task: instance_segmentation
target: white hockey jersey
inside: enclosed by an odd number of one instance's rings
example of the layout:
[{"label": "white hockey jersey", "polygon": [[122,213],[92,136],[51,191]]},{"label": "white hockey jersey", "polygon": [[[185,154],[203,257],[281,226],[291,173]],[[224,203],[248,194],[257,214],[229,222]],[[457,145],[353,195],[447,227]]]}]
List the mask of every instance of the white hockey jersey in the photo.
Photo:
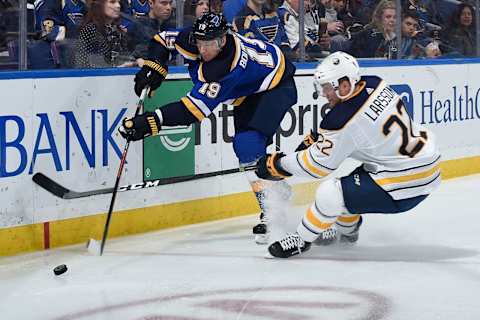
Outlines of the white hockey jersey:
[{"label": "white hockey jersey", "polygon": [[333,171],[348,157],[361,161],[365,170],[379,186],[390,194],[396,200],[409,198],[428,194],[439,185],[441,179],[439,163],[440,155],[437,149],[434,135],[424,127],[414,123],[408,114],[405,106],[397,93],[386,84],[381,78],[374,76],[362,77],[352,97],[335,106],[321,122],[318,141],[307,149],[296,153],[290,154],[281,159],[281,166],[291,174],[322,178],[327,176]]}]

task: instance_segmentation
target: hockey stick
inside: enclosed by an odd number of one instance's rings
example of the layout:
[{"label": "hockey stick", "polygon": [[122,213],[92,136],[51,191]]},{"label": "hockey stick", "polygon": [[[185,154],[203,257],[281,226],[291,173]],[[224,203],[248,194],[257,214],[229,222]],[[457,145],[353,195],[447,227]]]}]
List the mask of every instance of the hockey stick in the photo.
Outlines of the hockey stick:
[{"label": "hockey stick", "polygon": [[[107,237],[112,214],[121,176],[125,162],[131,140],[127,139],[122,155],[119,167],[117,173],[116,180],[113,189],[111,200],[107,217],[104,228],[102,239],[99,250],[100,257],[103,253]],[[145,98],[149,89],[147,85],[142,91],[137,106],[135,113],[135,117],[139,114],[143,106]],[[92,249],[98,254],[98,246],[95,240],[91,239],[87,244],[87,248],[90,252]]]},{"label": "hockey stick", "polygon": [[[224,175],[237,173],[247,171],[255,170],[258,167],[255,165],[245,167],[230,169],[198,174],[176,177],[157,179],[128,185],[120,186],[117,191],[119,192],[144,189],[158,186],[190,181]],[[53,180],[42,173],[35,173],[32,178],[32,179],[36,184],[58,197],[64,199],[75,199],[92,196],[105,194],[109,194],[113,192],[113,188],[104,188],[78,192],[66,188]]]}]

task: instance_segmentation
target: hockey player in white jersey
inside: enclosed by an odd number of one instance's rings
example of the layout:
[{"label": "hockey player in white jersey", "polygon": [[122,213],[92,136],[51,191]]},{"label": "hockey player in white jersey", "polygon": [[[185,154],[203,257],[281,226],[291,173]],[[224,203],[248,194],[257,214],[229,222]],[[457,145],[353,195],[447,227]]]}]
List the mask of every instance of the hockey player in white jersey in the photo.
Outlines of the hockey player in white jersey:
[{"label": "hockey player in white jersey", "polygon": [[[325,58],[315,71],[314,80],[318,93],[336,101],[333,108],[321,122],[317,137],[304,140],[305,149],[288,155],[281,153],[268,154],[260,160],[257,175],[262,179],[280,180],[293,175],[312,177],[324,180],[317,189],[314,203],[310,206],[297,228],[296,232],[270,245],[268,249],[273,257],[286,258],[299,254],[309,249],[312,243],[326,232],[343,242],[354,243],[358,240],[359,227],[363,223],[361,214],[372,213],[398,213],[410,210],[426,198],[440,183],[439,154],[433,134],[425,128],[413,122],[398,94],[386,84],[384,80],[376,76],[360,76],[358,63],[354,57],[342,52],[336,52]],[[339,178],[334,178],[329,175],[348,157],[358,160],[363,163],[349,175]]]}]

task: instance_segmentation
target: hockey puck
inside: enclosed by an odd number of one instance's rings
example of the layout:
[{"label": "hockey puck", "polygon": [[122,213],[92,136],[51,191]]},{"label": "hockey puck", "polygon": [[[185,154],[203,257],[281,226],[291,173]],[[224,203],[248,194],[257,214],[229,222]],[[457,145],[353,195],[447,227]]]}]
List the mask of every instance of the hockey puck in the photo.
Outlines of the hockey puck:
[{"label": "hockey puck", "polygon": [[60,265],[56,267],[55,267],[53,271],[56,276],[57,274],[57,276],[62,274],[66,272],[67,270],[67,266],[65,264],[61,264],[63,265]]}]

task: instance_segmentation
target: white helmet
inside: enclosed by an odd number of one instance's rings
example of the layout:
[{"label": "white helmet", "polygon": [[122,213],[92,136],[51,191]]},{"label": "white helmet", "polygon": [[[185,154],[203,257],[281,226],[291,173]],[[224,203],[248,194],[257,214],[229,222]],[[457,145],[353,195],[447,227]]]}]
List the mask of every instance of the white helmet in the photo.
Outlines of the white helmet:
[{"label": "white helmet", "polygon": [[[329,84],[332,86],[339,98],[343,99],[351,95],[355,89],[355,85],[360,79],[360,71],[358,62],[354,57],[344,52],[339,51],[329,55],[318,65],[314,74],[314,85],[316,91],[323,95],[322,85]],[[341,96],[338,91],[339,85],[339,79],[343,78],[347,78],[351,85],[351,90],[347,95]]]}]

